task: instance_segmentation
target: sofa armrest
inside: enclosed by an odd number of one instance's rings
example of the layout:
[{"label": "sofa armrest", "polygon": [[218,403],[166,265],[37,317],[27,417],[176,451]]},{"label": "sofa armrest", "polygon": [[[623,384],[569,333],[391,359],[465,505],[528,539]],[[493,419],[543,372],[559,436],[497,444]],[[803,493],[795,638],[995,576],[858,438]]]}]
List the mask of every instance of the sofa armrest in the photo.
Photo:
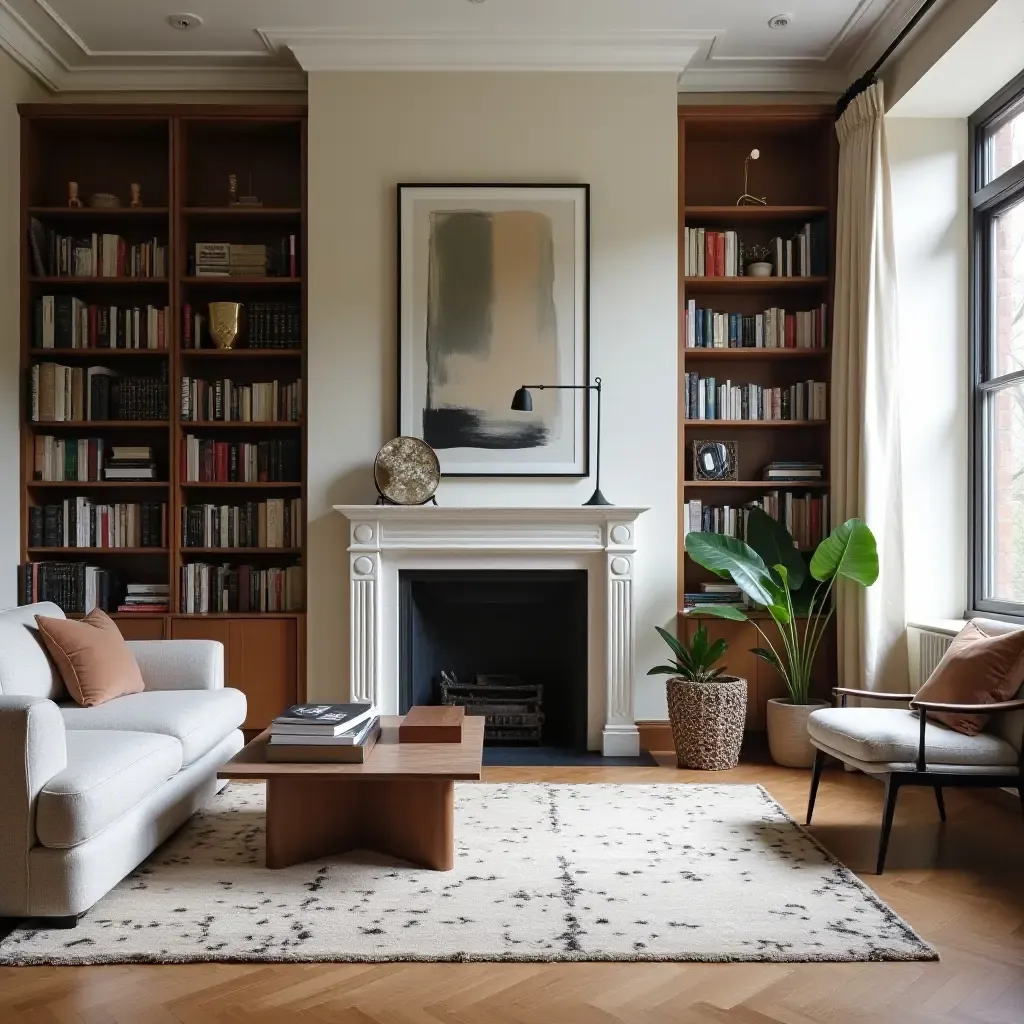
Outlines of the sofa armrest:
[{"label": "sofa armrest", "polygon": [[191,690],[224,688],[224,645],[218,641],[195,639],[157,640],[127,641],[139,666],[146,688],[150,690]]},{"label": "sofa armrest", "polygon": [[28,852],[36,843],[35,819],[36,803],[40,790],[68,764],[63,720],[56,704],[45,698],[20,695],[0,695],[0,917],[24,916],[28,913],[29,891]]}]

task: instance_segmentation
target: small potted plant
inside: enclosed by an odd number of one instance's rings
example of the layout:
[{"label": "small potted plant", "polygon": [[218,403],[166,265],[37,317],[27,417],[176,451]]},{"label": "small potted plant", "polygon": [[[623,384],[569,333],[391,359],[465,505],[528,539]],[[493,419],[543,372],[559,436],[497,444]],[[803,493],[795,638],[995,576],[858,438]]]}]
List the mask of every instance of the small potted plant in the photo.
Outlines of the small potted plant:
[{"label": "small potted plant", "polygon": [[752,277],[772,277],[772,249],[769,245],[753,244],[746,249],[744,259],[746,275]]},{"label": "small potted plant", "polygon": [[727,642],[721,638],[709,644],[706,628],[701,624],[687,646],[663,628],[655,627],[675,656],[671,662],[650,669],[648,675],[666,674],[672,676],[667,682],[667,702],[678,767],[706,770],[725,770],[738,765],[746,714],[747,686],[745,679],[727,675],[714,665],[727,651]]},{"label": "small potted plant", "polygon": [[[753,508],[748,516],[747,543],[732,537],[696,531],[685,536],[686,551],[694,561],[719,576],[730,578],[745,594],[768,613],[778,630],[775,645],[758,623],[736,607],[703,607],[698,614],[751,622],[766,644],[751,651],[781,673],[790,695],[788,699],[774,698],[767,702],[767,722],[769,746],[773,760],[786,767],[809,767],[813,761],[813,749],[807,733],[807,718],[814,709],[829,706],[811,698],[812,675],[815,658],[834,611],[831,591],[840,578],[864,587],[874,584],[879,574],[877,543],[871,531],[860,519],[851,519],[835,529],[817,546],[808,566],[785,527],[761,509]],[[795,609],[794,596],[803,586],[808,575],[816,582],[805,605],[798,601]]]}]

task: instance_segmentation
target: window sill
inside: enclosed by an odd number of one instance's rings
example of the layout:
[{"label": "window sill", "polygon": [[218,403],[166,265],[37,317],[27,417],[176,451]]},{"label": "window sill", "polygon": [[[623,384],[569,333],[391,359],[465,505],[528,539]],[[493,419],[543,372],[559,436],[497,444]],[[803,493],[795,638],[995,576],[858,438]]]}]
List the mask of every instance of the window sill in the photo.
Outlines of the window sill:
[{"label": "window sill", "polygon": [[934,619],[921,619],[907,623],[908,628],[916,628],[927,632],[945,635],[952,637],[956,636],[967,623],[967,619],[936,618]]}]

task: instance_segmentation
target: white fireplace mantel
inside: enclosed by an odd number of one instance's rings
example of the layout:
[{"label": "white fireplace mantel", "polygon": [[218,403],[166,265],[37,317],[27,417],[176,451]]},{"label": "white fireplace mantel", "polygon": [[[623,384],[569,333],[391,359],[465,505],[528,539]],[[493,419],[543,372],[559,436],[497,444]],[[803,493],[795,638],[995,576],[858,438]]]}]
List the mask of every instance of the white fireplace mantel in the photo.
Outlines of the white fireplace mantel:
[{"label": "white fireplace mantel", "polygon": [[647,509],[610,506],[532,507],[472,507],[336,505],[335,510],[349,519],[350,645],[351,699],[374,702],[385,715],[399,713],[399,578],[401,570],[582,569],[588,572],[588,745],[608,756],[634,756],[640,752],[634,713],[634,660],[635,638],[634,587],[637,518]]}]

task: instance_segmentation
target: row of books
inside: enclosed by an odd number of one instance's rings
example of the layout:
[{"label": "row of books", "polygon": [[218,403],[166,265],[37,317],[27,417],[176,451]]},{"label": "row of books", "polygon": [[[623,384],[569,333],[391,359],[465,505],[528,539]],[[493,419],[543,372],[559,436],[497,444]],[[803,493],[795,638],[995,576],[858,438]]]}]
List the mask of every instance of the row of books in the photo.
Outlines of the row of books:
[{"label": "row of books", "polygon": [[180,406],[181,419],[187,421],[267,422],[294,422],[300,420],[303,411],[301,382],[284,383],[278,380],[240,384],[227,378],[209,381],[184,375],[181,379]]},{"label": "row of books", "polygon": [[168,393],[165,365],[156,376],[122,375],[111,369],[100,366],[82,367],[43,362],[32,365],[30,375],[30,405],[32,422],[106,421],[111,420],[166,420],[168,416]]},{"label": "row of books", "polygon": [[196,242],[191,260],[193,273],[197,276],[270,276],[293,277],[298,275],[296,235],[290,234],[270,243]]},{"label": "row of books", "polygon": [[59,503],[29,507],[29,547],[131,548],[150,547],[158,548],[167,547],[167,503],[161,502],[99,504],[88,497],[78,496]]},{"label": "row of books", "polygon": [[302,610],[304,595],[304,572],[301,566],[262,568],[250,565],[212,564],[197,562],[184,565],[180,571],[180,612],[190,614],[266,612],[286,612]]},{"label": "row of books", "polygon": [[95,348],[124,349],[165,349],[168,345],[168,326],[170,322],[170,308],[166,306],[123,307],[115,305],[88,304],[72,295],[42,295],[34,304],[33,345],[36,349],[72,349]]},{"label": "row of books", "polygon": [[829,528],[829,500],[827,495],[772,491],[739,507],[726,505],[712,506],[694,498],[686,502],[686,516],[687,532],[708,532],[746,540],[749,515],[754,508],[759,508],[785,525],[799,548],[808,549],[816,547],[826,536]]},{"label": "row of books", "polygon": [[683,593],[684,609],[699,609],[711,606],[730,607],[742,610],[748,610],[752,608],[754,603],[735,584],[714,582],[701,584],[699,591]]},{"label": "row of books", "polygon": [[755,421],[806,420],[827,420],[827,386],[824,382],[806,381],[784,387],[770,388],[755,384],[734,384],[729,380],[722,382],[713,377],[704,377],[695,372],[686,372],[684,376],[684,417],[689,420]]},{"label": "row of books", "polygon": [[823,348],[826,344],[827,307],[824,303],[812,310],[789,312],[784,309],[773,307],[754,315],[721,312],[696,306],[696,300],[690,299],[684,312],[684,335],[686,348],[793,348],[802,349]]},{"label": "row of books", "polygon": [[169,584],[128,584],[125,590],[125,595],[117,610],[122,613],[147,613],[151,614],[166,613],[170,612],[170,589]]},{"label": "row of books", "polygon": [[[302,323],[301,302],[249,302],[244,308],[242,334],[238,342],[242,347],[262,349],[296,349],[302,346]],[[188,303],[183,306],[183,349],[196,349],[204,347],[204,343],[209,341],[207,329],[207,317]]]},{"label": "row of books", "polygon": [[115,611],[121,599],[122,591],[116,576],[112,571],[80,562],[54,561],[29,562],[21,567],[21,603],[26,604],[47,601],[57,604],[66,613],[86,613],[98,607],[105,611]]},{"label": "row of books", "polygon": [[373,705],[362,703],[345,704],[305,704],[293,706],[272,721],[266,755],[267,761],[290,762],[363,763],[378,738],[380,730],[379,714]]},{"label": "row of books", "polygon": [[183,506],[181,510],[181,525],[182,545],[189,547],[212,548],[280,548],[301,547],[303,540],[303,499],[274,498],[260,502],[246,502],[234,505],[192,504]]},{"label": "row of books", "polygon": [[37,218],[30,220],[30,244],[34,273],[39,276],[96,277],[108,278],[127,277],[163,278],[168,276],[167,246],[156,238],[133,244],[116,234],[94,232],[90,235],[77,238],[61,234],[45,227]]},{"label": "row of books", "polygon": [[[718,231],[700,227],[686,227],[685,231],[684,258],[684,272],[686,277],[733,277],[744,276],[746,266],[755,261],[752,243],[733,230]],[[775,236],[765,245],[758,243],[758,249],[768,249],[768,258],[756,262],[771,262],[773,277],[797,277],[826,276],[828,272],[828,227],[825,219],[805,224],[793,237]]]},{"label": "row of books", "polygon": [[275,439],[253,443],[206,440],[189,433],[181,447],[181,480],[188,483],[219,482],[297,482],[300,478],[301,449],[298,438]]}]

